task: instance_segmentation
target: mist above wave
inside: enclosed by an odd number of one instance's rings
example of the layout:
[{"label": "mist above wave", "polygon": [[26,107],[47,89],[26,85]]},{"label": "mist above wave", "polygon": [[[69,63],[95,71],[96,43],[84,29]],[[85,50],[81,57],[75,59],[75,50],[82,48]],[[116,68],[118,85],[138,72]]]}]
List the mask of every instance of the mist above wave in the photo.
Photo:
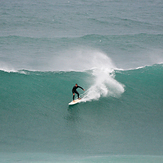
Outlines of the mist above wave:
[{"label": "mist above wave", "polygon": [[68,50],[61,52],[59,53],[61,54],[54,56],[54,57],[50,62],[54,70],[61,71],[82,71],[89,70],[93,68],[109,68],[110,70],[116,68],[116,67],[110,58],[104,53],[98,50],[82,48],[75,48],[73,49]]}]

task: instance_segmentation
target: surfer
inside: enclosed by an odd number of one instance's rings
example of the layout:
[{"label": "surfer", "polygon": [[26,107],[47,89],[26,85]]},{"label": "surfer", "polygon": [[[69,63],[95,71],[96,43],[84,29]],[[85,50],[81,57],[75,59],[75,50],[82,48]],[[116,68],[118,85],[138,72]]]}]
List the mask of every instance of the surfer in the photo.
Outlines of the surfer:
[{"label": "surfer", "polygon": [[80,99],[79,96],[79,94],[76,89],[79,88],[80,88],[84,91],[86,90],[84,89],[80,86],[77,85],[79,84],[75,84],[75,85],[72,90],[73,96],[73,102],[75,98],[75,92],[77,94],[78,98],[79,99]]}]

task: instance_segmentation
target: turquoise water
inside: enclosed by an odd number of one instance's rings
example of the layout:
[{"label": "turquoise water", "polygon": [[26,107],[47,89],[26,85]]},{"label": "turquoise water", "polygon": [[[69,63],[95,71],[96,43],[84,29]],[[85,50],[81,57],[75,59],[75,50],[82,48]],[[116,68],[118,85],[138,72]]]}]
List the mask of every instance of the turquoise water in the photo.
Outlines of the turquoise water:
[{"label": "turquoise water", "polygon": [[[79,157],[84,157],[81,161],[85,160],[89,155],[93,157],[90,161],[94,160],[98,156],[97,160],[106,158],[99,156],[108,154],[107,161],[110,160],[110,156],[115,155],[162,155],[163,147],[162,135],[163,131],[162,127],[163,121],[162,119],[163,113],[162,107],[163,105],[162,96],[163,71],[162,64],[131,70],[117,70],[111,73],[115,75],[108,80],[100,81],[94,72],[95,70],[80,72],[32,72],[28,71],[12,72],[7,72],[1,71],[1,92],[0,96],[1,114],[1,152],[16,152],[33,153],[37,152],[55,154],[50,157],[55,158],[57,153],[60,157],[65,154],[69,160],[72,154],[77,161]],[[84,100],[79,104],[69,107],[68,104],[72,99],[71,89],[75,80],[87,90],[86,92],[79,91]],[[46,160],[46,156],[42,157]],[[98,85],[95,84],[98,80]]]},{"label": "turquoise water", "polygon": [[[163,2],[159,0],[155,1],[150,1],[146,0],[141,2],[129,1],[56,1],[50,0],[46,2],[42,1],[21,1],[17,0],[13,1],[8,0],[0,2],[0,12],[1,16],[0,27],[0,127],[0,162],[91,162],[136,163],[140,162],[144,163],[163,162],[163,141],[162,137],[163,133],[163,84],[163,25],[162,21],[163,9]],[[71,90],[76,82],[87,91],[78,90],[82,99],[81,103],[73,106],[67,106],[72,99],[72,95]]]}]

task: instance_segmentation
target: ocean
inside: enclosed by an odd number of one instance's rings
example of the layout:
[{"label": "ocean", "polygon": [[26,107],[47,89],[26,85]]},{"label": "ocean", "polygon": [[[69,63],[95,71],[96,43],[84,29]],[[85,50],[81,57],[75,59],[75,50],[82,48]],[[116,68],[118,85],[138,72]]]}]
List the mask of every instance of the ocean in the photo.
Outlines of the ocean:
[{"label": "ocean", "polygon": [[[102,1],[81,0],[77,1],[73,0],[50,0],[46,1],[40,0],[31,1],[19,0],[1,0],[0,5],[0,125],[0,163],[6,163],[27,162],[36,163],[42,162],[49,163],[151,163],[163,163],[163,157],[163,38],[163,0],[145,0],[141,1],[127,0],[100,0]],[[72,101],[72,88],[77,83],[86,90],[77,89],[82,99],[80,103],[72,106],[67,105]]]}]

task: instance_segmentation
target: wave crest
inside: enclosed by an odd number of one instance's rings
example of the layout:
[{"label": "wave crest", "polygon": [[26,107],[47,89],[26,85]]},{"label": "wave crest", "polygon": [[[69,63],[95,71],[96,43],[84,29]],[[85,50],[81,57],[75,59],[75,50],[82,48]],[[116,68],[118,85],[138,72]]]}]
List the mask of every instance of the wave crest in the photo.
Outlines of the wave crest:
[{"label": "wave crest", "polygon": [[111,72],[110,69],[104,68],[106,69],[101,68],[103,69],[94,69],[92,73],[95,79],[93,84],[84,94],[82,100],[84,102],[93,100],[97,100],[101,97],[111,96],[114,97],[120,97],[120,96],[125,90],[124,88],[125,86],[114,79],[114,71]]}]

